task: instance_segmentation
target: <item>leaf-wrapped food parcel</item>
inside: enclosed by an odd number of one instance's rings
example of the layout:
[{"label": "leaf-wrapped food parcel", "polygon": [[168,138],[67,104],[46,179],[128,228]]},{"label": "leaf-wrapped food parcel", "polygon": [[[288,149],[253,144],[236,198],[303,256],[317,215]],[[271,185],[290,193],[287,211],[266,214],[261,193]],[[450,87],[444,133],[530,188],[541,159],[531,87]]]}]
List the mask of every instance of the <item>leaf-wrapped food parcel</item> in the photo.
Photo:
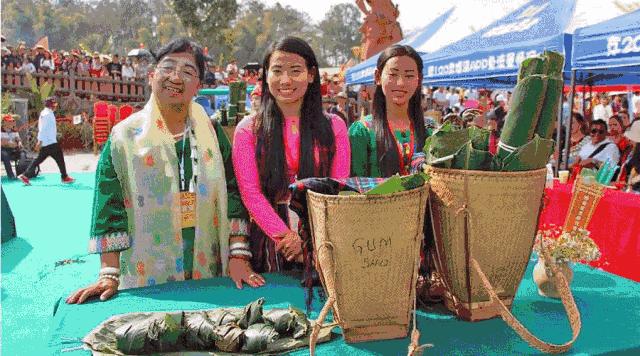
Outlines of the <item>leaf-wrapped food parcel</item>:
[{"label": "leaf-wrapped food parcel", "polygon": [[240,312],[231,311],[226,309],[216,309],[207,313],[207,315],[214,325],[218,326],[222,325],[233,324],[237,323],[241,315]]},{"label": "leaf-wrapped food parcel", "polygon": [[263,320],[262,316],[263,310],[264,298],[260,298],[255,301],[247,305],[244,309],[243,314],[238,321],[238,325],[243,329],[245,329],[252,325],[256,323],[261,323]]},{"label": "leaf-wrapped food parcel", "polygon": [[499,170],[512,172],[517,171],[523,171],[539,169],[545,167],[553,151],[554,141],[549,139],[544,139],[536,135],[535,135],[533,140],[525,145],[520,147],[504,159]]},{"label": "leaf-wrapped food parcel", "polygon": [[249,326],[244,332],[244,344],[241,351],[252,353],[262,352],[267,349],[267,345],[279,339],[279,335],[274,328],[270,325],[260,323],[256,323]]},{"label": "leaf-wrapped food parcel", "polygon": [[293,331],[295,323],[295,313],[293,313],[291,309],[273,309],[268,311],[263,314],[263,318],[265,322],[269,325],[273,326],[276,331],[277,332],[282,335],[288,334]]},{"label": "leaf-wrapped food parcel", "polygon": [[307,318],[305,313],[299,309],[290,306],[291,311],[295,314],[294,321],[294,328],[293,337],[296,339],[306,336],[310,326],[309,320]]},{"label": "leaf-wrapped food parcel", "polygon": [[217,327],[209,318],[205,312],[190,312],[185,314],[183,318],[184,328],[184,339],[186,348],[190,350],[210,350],[214,348],[215,342],[217,340],[216,327]]},{"label": "leaf-wrapped food parcel", "polygon": [[116,330],[116,340],[118,349],[125,353],[131,354],[135,354],[159,352],[168,352],[178,350],[182,343],[183,330],[181,324],[182,313],[168,313],[163,315],[145,320],[141,322],[134,322],[123,325]]},{"label": "leaf-wrapped food parcel", "polygon": [[226,325],[218,326],[215,330],[216,338],[215,345],[218,350],[225,352],[238,352],[241,348],[244,331],[236,325],[228,324]]}]

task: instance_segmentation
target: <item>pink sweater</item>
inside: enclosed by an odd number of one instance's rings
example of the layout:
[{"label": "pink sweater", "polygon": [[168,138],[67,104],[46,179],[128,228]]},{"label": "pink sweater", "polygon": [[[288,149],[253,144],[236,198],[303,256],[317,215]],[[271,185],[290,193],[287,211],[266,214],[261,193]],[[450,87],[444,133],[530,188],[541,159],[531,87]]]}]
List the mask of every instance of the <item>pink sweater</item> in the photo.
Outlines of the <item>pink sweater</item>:
[{"label": "pink sweater", "polygon": [[[232,152],[233,165],[242,200],[246,207],[251,217],[263,231],[266,235],[275,240],[290,229],[279,216],[263,193],[261,187],[256,159],[256,145],[257,141],[253,131],[254,120],[252,116],[244,119],[239,123],[235,131]],[[346,125],[342,119],[335,115],[330,115],[335,139],[336,152],[331,169],[331,177],[338,178],[347,178],[350,173],[350,147]],[[285,122],[285,151],[289,183],[293,183],[298,172],[300,147],[299,122],[299,117],[286,117]]]}]

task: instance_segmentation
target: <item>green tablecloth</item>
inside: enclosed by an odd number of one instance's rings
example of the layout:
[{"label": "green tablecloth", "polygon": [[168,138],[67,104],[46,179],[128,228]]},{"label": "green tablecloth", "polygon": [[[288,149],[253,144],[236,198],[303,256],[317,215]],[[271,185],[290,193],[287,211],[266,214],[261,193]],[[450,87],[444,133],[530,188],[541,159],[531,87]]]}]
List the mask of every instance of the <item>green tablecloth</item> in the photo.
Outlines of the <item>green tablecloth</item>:
[{"label": "green tablecloth", "polygon": [[[138,311],[165,311],[187,309],[206,309],[218,307],[241,306],[261,296],[266,298],[267,307],[284,307],[290,303],[304,309],[304,292],[297,280],[288,276],[266,275],[268,286],[258,289],[236,290],[229,279],[224,278],[168,284],[124,291],[108,302],[94,302],[83,305],[67,305],[62,298],[55,307],[49,338],[49,354],[59,354],[62,349],[80,345],[66,339],[81,338],[102,321],[115,314]],[[621,354],[640,354],[640,284],[605,272],[581,265],[576,265],[572,289],[582,316],[582,331],[570,354],[589,355],[610,353]],[[441,355],[509,355],[540,354],[523,342],[500,318],[474,323],[461,321],[439,308],[425,312],[419,311],[418,324],[421,334],[421,343],[433,343],[434,347],[426,350],[426,354]],[[531,262],[514,302],[513,313],[534,333],[545,340],[560,343],[570,339],[570,329],[560,301],[539,296],[531,277],[533,264]],[[333,341],[320,345],[317,350],[319,355],[406,355],[409,338],[347,345],[339,334]],[[65,352],[64,355],[89,355],[88,351]],[[312,318],[316,317],[320,307],[317,297]],[[291,354],[295,355],[308,355],[308,350],[302,349]]]}]

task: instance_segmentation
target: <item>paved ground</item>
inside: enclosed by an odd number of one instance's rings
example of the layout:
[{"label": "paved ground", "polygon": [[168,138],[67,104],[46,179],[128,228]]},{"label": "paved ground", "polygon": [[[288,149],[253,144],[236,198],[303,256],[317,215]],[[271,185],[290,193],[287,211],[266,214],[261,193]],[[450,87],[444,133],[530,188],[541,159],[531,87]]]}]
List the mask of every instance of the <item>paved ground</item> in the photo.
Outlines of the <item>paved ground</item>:
[{"label": "paved ground", "polygon": [[[99,156],[95,155],[91,152],[75,151],[77,152],[64,152],[65,161],[68,173],[71,175],[75,172],[94,172],[96,168]],[[41,173],[58,173],[59,171],[57,166],[53,158],[48,158],[40,165]],[[2,176],[6,176],[4,165],[0,165],[1,167]]]}]

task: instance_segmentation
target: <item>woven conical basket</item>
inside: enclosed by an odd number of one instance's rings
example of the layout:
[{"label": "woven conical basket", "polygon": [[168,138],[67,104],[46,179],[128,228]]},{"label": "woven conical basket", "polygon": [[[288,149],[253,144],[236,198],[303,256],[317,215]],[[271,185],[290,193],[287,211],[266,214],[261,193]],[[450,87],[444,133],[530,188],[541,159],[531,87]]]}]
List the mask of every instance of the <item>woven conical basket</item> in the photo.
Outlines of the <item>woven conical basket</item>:
[{"label": "woven conical basket", "polygon": [[427,173],[431,178],[430,206],[434,232],[436,268],[442,277],[447,290],[444,301],[447,307],[464,320],[480,320],[500,316],[495,303],[491,302],[481,280],[471,267],[471,258],[475,259],[494,286],[499,297],[506,306],[510,307],[531,256],[543,197],[546,174],[546,169],[518,172],[500,172],[456,170],[427,167]]},{"label": "woven conical basket", "polygon": [[308,205],[317,266],[324,287],[333,306],[334,319],[342,329],[346,342],[355,342],[406,337],[409,329],[410,317],[414,302],[425,210],[428,197],[428,185],[413,190],[385,195],[356,195],[336,196],[308,192]]}]

